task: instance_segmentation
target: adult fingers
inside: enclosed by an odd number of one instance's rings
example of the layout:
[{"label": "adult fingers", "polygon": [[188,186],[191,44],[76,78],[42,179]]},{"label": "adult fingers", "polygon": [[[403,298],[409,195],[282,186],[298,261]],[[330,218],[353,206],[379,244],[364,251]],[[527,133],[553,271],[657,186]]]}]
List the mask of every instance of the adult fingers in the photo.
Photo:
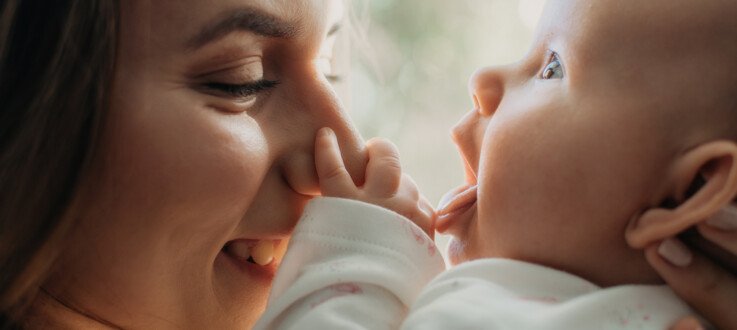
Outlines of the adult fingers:
[{"label": "adult fingers", "polygon": [[730,230],[715,227],[708,222],[704,224],[699,224],[697,227],[699,232],[708,240],[733,254],[737,254],[737,230],[732,229]]},{"label": "adult fingers", "polygon": [[364,186],[364,191],[371,196],[380,197],[389,197],[394,195],[399,188],[402,174],[398,151],[395,145],[389,141],[384,139],[375,138],[367,141],[367,147],[369,159],[366,171],[366,182]]},{"label": "adult fingers", "polygon": [[730,274],[716,265],[707,258],[691,251],[678,240],[671,238],[657,244],[652,245],[646,248],[645,253],[647,259],[650,264],[682,299],[687,302],[703,316],[718,328],[722,329],[737,329],[737,313],[734,313],[734,306],[737,299],[737,280]]},{"label": "adult fingers", "polygon": [[668,330],[697,330],[704,329],[704,327],[697,318],[693,316],[689,316],[681,319],[671,326]]},{"label": "adult fingers", "polygon": [[340,197],[348,197],[352,196],[356,188],[349,174],[346,169],[342,159],[339,145],[335,134],[330,128],[324,127],[318,131],[315,143],[315,164],[323,196]]}]

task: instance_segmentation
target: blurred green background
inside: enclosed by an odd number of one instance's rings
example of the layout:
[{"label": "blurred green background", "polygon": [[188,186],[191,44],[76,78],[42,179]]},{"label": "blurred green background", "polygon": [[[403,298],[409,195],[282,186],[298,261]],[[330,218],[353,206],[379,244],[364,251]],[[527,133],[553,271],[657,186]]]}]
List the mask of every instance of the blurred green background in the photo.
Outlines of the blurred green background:
[{"label": "blurred green background", "polygon": [[350,53],[351,61],[344,67],[349,71],[339,89],[354,121],[365,138],[379,136],[389,138],[397,144],[405,171],[414,178],[424,195],[435,205],[446,191],[463,183],[462,161],[450,139],[449,130],[473,106],[467,87],[469,78],[478,68],[513,62],[522,57],[531,43],[532,34],[545,0],[352,0],[351,7],[354,35],[350,37],[350,46],[341,50]]}]

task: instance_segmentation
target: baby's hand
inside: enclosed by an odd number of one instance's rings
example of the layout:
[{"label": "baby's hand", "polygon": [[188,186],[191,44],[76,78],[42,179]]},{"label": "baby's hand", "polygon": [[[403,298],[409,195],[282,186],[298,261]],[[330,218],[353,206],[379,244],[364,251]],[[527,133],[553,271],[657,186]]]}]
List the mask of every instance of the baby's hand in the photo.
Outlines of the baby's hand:
[{"label": "baby's hand", "polygon": [[392,143],[384,139],[373,139],[367,142],[367,147],[369,159],[367,164],[365,184],[361,187],[357,187],[352,180],[344,165],[336,136],[330,128],[322,128],[317,134],[315,145],[315,161],[321,189],[323,196],[351,199],[373,204],[389,209],[406,217],[423,229],[430,237],[434,238],[434,226],[436,215],[434,210],[430,203],[420,194],[416,185],[408,175],[402,173],[397,149]]}]

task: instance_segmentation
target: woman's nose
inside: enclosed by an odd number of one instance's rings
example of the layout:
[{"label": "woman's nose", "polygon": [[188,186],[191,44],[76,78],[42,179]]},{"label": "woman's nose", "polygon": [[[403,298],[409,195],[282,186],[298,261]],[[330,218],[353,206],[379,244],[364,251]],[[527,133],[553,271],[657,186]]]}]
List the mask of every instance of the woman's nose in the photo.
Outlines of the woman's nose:
[{"label": "woman's nose", "polygon": [[294,97],[297,103],[295,109],[286,120],[293,123],[292,144],[284,160],[284,173],[291,187],[299,193],[307,195],[319,195],[320,191],[314,163],[314,143],[316,131],[323,127],[329,127],[336,133],[345,166],[358,187],[363,184],[367,159],[363,140],[351,121],[331,86],[323,80],[308,84],[304,84]]}]

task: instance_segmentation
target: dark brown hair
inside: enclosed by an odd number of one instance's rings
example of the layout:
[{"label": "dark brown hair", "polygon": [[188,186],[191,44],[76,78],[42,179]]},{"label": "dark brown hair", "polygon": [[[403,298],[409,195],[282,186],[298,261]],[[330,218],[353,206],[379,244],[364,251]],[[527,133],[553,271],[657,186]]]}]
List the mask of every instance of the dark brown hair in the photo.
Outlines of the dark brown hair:
[{"label": "dark brown hair", "polygon": [[114,69],[119,13],[118,2],[114,0],[0,0],[0,328],[15,327],[17,321],[34,298],[63,246],[68,231],[74,225],[71,217],[64,216],[93,153],[98,133],[105,117]]}]

